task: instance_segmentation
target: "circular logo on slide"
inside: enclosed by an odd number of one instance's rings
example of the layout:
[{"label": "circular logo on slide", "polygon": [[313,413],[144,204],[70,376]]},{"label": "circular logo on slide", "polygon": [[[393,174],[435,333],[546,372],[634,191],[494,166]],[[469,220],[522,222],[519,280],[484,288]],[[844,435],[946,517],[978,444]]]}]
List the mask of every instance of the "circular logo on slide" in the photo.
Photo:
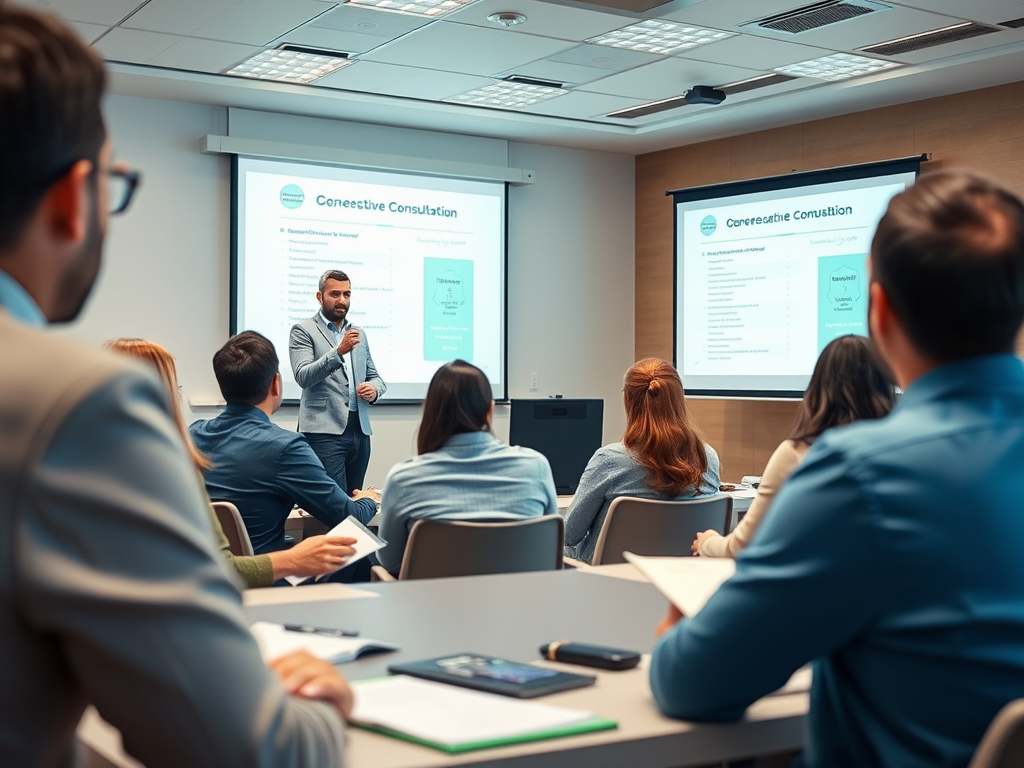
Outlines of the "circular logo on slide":
[{"label": "circular logo on slide", "polygon": [[702,235],[709,236],[713,234],[717,227],[717,222],[714,216],[708,215],[700,222],[700,228]]},{"label": "circular logo on slide", "polygon": [[301,188],[293,184],[289,184],[282,189],[280,193],[280,201],[283,206],[290,209],[297,209],[304,203],[304,194]]}]

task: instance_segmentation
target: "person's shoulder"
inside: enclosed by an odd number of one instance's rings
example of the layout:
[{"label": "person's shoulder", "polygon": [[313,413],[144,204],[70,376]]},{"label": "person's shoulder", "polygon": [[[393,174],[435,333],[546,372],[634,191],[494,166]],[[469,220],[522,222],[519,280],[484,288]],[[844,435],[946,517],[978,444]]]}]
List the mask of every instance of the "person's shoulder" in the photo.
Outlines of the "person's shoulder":
[{"label": "person's shoulder", "polygon": [[705,451],[709,462],[718,463],[720,460],[720,458],[713,446],[708,443],[704,443]]},{"label": "person's shoulder", "polygon": [[621,441],[603,446],[596,451],[591,461],[598,461],[615,464],[635,463],[632,455],[627,447]]},{"label": "person's shoulder", "polygon": [[317,321],[315,316],[298,321],[291,326],[291,330],[293,333],[297,331],[300,332],[311,333],[315,328],[315,324]]}]

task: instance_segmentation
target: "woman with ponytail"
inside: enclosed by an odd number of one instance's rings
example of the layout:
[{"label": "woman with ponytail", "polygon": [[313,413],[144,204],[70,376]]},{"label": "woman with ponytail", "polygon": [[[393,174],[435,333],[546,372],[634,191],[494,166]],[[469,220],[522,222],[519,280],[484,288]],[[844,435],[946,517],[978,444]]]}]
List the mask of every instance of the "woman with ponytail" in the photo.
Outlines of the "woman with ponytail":
[{"label": "woman with ponytail", "polygon": [[719,459],[714,449],[705,443],[688,416],[681,379],[673,366],[665,361],[651,357],[634,364],[626,373],[624,383],[624,401],[627,423],[622,441],[599,449],[588,464],[566,517],[566,555],[590,563],[610,505],[615,498],[625,496],[667,500],[678,500],[717,493],[719,484]]}]

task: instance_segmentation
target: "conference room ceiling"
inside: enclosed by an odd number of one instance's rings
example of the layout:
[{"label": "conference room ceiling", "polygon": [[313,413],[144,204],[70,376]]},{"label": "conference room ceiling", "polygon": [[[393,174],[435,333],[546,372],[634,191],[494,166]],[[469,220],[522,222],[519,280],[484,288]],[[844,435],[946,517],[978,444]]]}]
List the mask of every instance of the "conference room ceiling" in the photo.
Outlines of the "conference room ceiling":
[{"label": "conference room ceiling", "polygon": [[[831,0],[815,3],[786,0],[675,0],[651,7],[658,0],[558,0],[475,0],[437,17],[411,15],[361,4],[316,0],[15,0],[15,4],[51,11],[66,19],[111,64],[113,92],[631,153],[635,153],[1020,80],[1024,71],[1024,25],[1024,0]],[[307,84],[248,78],[225,73],[256,54],[285,45],[334,52],[348,58],[340,68]],[[675,23],[670,32],[693,28],[711,42],[666,53],[623,48],[621,32],[607,45],[596,41],[617,30],[650,21]],[[508,78],[535,80],[542,100],[522,106],[497,108],[452,102]],[[837,54],[866,58],[868,67],[885,67],[834,82],[791,66]],[[943,29],[942,37],[972,36],[907,52],[864,52],[879,43],[911,37],[909,47],[922,40],[911,36]],[[721,105],[693,105],[677,100],[693,86],[733,86]],[[513,27],[500,26],[487,18],[498,13],[518,13],[526,19]],[[756,25],[749,23],[810,6],[809,14]],[[796,33],[771,27],[813,26],[832,19],[842,19]],[[645,107],[638,117],[614,116],[619,111]]]}]

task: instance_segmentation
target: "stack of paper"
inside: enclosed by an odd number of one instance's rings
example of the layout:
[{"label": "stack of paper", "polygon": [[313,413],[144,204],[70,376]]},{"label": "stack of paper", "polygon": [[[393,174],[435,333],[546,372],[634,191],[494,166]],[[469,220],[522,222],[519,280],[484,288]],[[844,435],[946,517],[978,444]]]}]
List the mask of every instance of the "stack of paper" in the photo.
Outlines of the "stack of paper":
[{"label": "stack of paper", "polygon": [[677,557],[642,557],[625,551],[624,558],[633,565],[686,616],[694,616],[724,582],[735,573],[735,561],[729,558]]},{"label": "stack of paper", "polygon": [[590,712],[513,699],[498,695],[398,675],[387,678],[355,682],[355,707],[350,719],[353,724],[451,753],[617,727],[614,721],[597,718]]},{"label": "stack of paper", "polygon": [[[326,533],[325,536],[355,538],[356,542],[353,546],[354,554],[347,559],[342,567],[345,567],[373,553],[386,546],[386,542],[374,534],[355,518],[350,516]],[[286,576],[285,579],[294,586],[310,581],[313,577],[299,576]],[[324,575],[316,578],[323,579]]]},{"label": "stack of paper", "polygon": [[296,651],[305,651],[317,657],[332,663],[342,663],[354,660],[361,654],[369,652],[397,650],[397,645],[380,641],[353,637],[334,637],[308,632],[289,631],[283,625],[269,622],[255,622],[250,628],[264,660],[271,660]]}]

